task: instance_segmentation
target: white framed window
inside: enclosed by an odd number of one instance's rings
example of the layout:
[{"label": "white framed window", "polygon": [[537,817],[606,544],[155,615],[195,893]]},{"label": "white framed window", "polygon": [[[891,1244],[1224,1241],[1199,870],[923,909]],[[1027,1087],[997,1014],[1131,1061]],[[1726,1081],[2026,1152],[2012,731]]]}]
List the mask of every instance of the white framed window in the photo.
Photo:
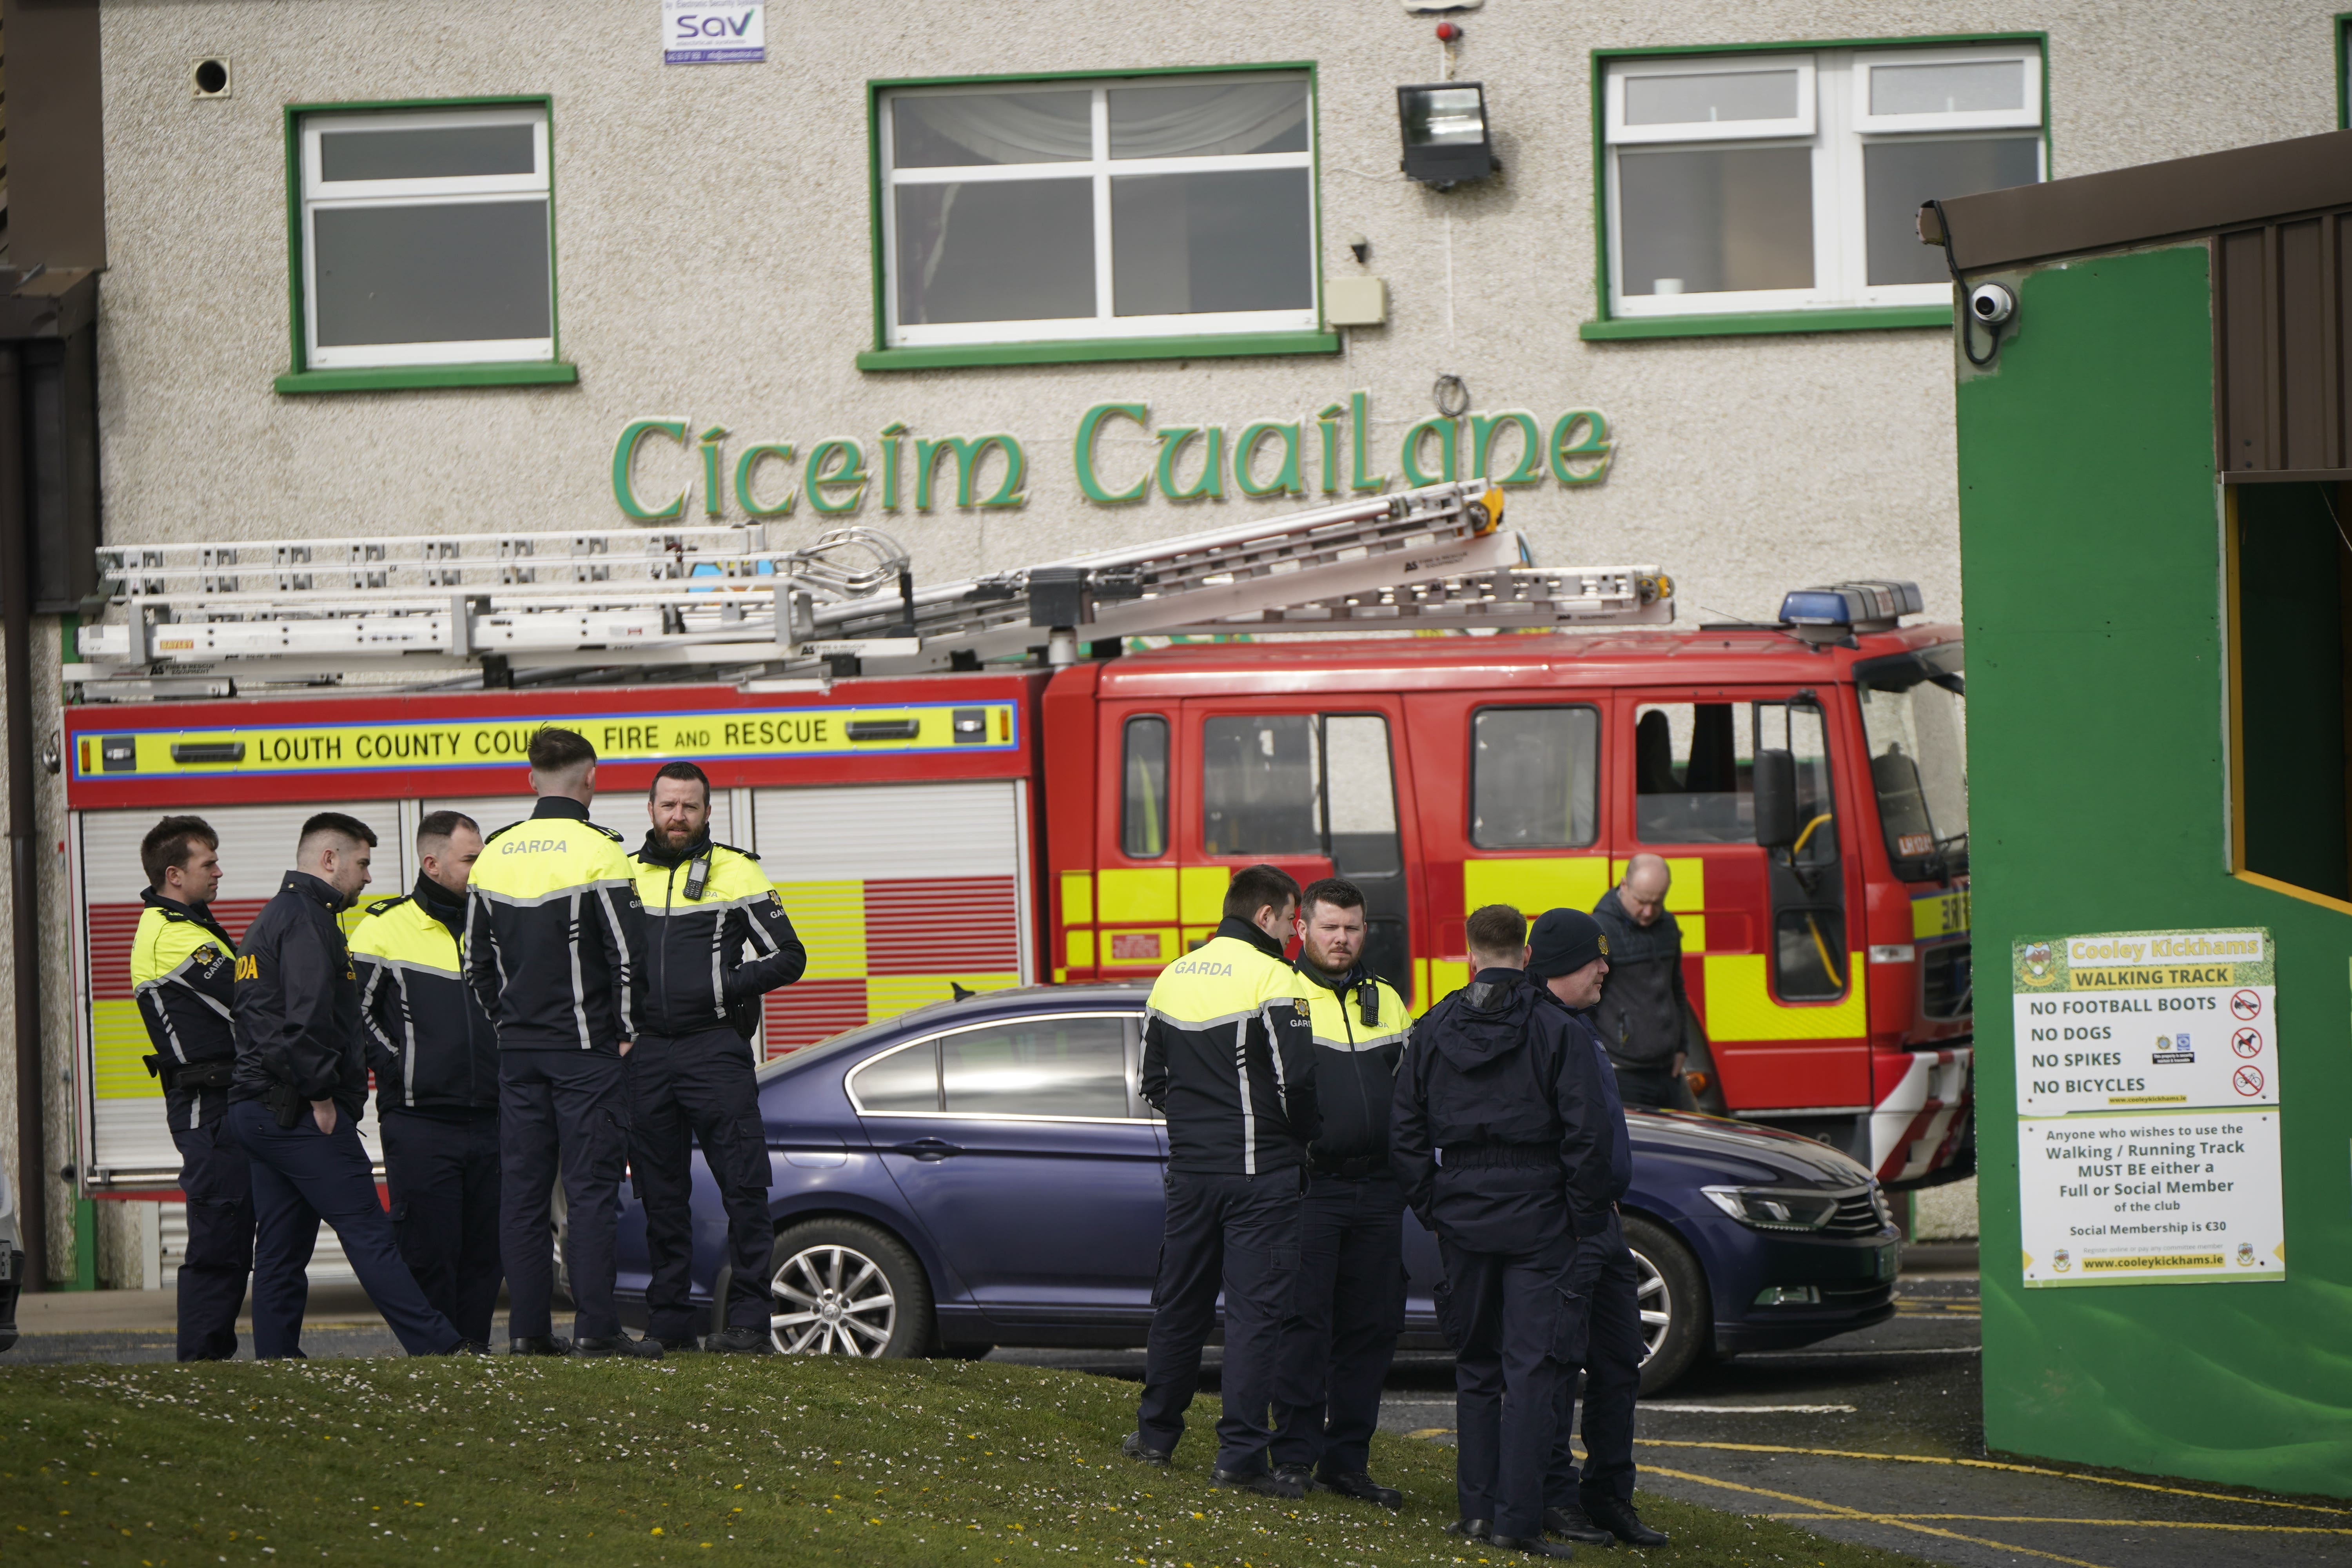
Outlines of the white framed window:
[{"label": "white framed window", "polygon": [[1973,47],[1765,51],[1720,56],[1639,57],[1608,61],[1603,79],[1609,312],[1617,318],[1945,303],[1950,295],[1943,255],[1917,242],[1914,216],[1923,201],[2038,182],[2046,176],[2040,50],[2030,44]]},{"label": "white framed window", "polygon": [[1312,330],[1319,326],[1311,83],[1306,72],[1246,71],[1079,80],[1020,81],[885,89],[877,106],[885,347]]},{"label": "white framed window", "polygon": [[556,354],[548,110],[542,106],[304,113],[299,118],[300,327],[307,368],[331,369],[552,360]]}]

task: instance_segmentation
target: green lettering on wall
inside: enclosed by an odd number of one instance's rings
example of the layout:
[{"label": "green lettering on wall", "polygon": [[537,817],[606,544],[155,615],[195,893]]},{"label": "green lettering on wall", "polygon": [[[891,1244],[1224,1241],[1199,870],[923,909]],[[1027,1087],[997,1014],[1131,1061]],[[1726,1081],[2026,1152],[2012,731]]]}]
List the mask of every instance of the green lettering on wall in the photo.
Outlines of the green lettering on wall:
[{"label": "green lettering on wall", "polygon": [[[812,449],[803,470],[804,486],[812,509],[831,516],[852,511],[857,507],[868,480],[862,447],[854,438],[831,438],[818,442]],[[845,498],[834,499],[827,490],[848,486],[849,492]]]},{"label": "green lettering on wall", "polygon": [[716,520],[724,515],[724,495],[720,477],[722,456],[719,445],[728,434],[726,427],[715,426],[702,433],[698,439],[703,479],[704,511],[708,517]]},{"label": "green lettering on wall", "polygon": [[1339,488],[1339,448],[1338,420],[1343,412],[1342,405],[1334,403],[1318,411],[1317,417],[1320,437],[1321,474],[1321,490],[1327,494],[1338,493]]},{"label": "green lettering on wall", "polygon": [[1025,473],[1025,455],[1015,437],[999,433],[971,438],[953,436],[934,439],[916,439],[916,510],[927,511],[932,508],[935,473],[940,458],[952,455],[957,464],[956,506],[966,509],[973,505],[973,481],[989,448],[995,447],[1004,455],[1005,472],[994,493],[977,504],[990,508],[1018,506],[1026,499],[1018,494]]},{"label": "green lettering on wall", "polygon": [[1074,459],[1076,478],[1083,496],[1100,504],[1122,504],[1142,500],[1150,491],[1150,479],[1149,471],[1125,490],[1109,491],[1099,479],[1095,461],[1095,445],[1102,421],[1114,416],[1128,419],[1142,427],[1148,417],[1148,407],[1143,402],[1111,402],[1091,405],[1080,417],[1075,437]]},{"label": "green lettering on wall", "polygon": [[[1455,480],[1458,470],[1458,422],[1441,416],[1422,419],[1406,429],[1400,448],[1400,463],[1405,485],[1414,488]],[[1436,435],[1440,445],[1441,472],[1433,477],[1423,471],[1419,461],[1427,437]]]},{"label": "green lettering on wall", "polygon": [[1369,476],[1365,470],[1370,450],[1368,394],[1360,391],[1350,395],[1349,403],[1351,427],[1351,489],[1357,491],[1376,491],[1384,489],[1389,482],[1387,475]]},{"label": "green lettering on wall", "polygon": [[1508,473],[1493,479],[1495,483],[1504,487],[1533,485],[1542,478],[1543,447],[1535,417],[1527,411],[1512,410],[1491,416],[1473,414],[1471,419],[1474,477],[1489,477],[1494,436],[1506,426],[1517,426],[1520,436],[1521,448],[1517,461]]},{"label": "green lettering on wall", "polygon": [[761,507],[754,493],[754,485],[758,465],[768,458],[789,463],[795,454],[791,443],[757,443],[748,447],[740,454],[734,471],[734,486],[737,503],[748,516],[758,519],[790,515],[797,497],[797,490],[788,489],[779,503],[772,507]]},{"label": "green lettering on wall", "polygon": [[[1563,414],[1552,427],[1549,444],[1551,469],[1555,478],[1565,487],[1594,483],[1601,479],[1610,466],[1614,444],[1609,439],[1607,421],[1599,410],[1579,409]],[[1590,468],[1580,469],[1575,467],[1575,459],[1598,458]],[[1584,426],[1580,437],[1576,433],[1579,425]]]},{"label": "green lettering on wall", "polygon": [[901,451],[900,441],[908,428],[903,421],[895,421],[879,431],[883,467],[882,504],[886,510],[898,510],[900,505],[899,474]]},{"label": "green lettering on wall", "polygon": [[[1162,427],[1158,433],[1161,445],[1156,465],[1156,480],[1164,498],[1177,501],[1223,498],[1223,433],[1221,426],[1193,427]],[[1180,452],[1196,435],[1204,437],[1204,455],[1202,473],[1192,487],[1180,489],[1175,480],[1175,462]]]},{"label": "green lettering on wall", "polygon": [[625,516],[638,521],[662,521],[682,516],[688,497],[684,489],[659,509],[648,507],[637,499],[634,487],[634,462],[638,447],[647,437],[658,434],[677,442],[683,447],[687,445],[687,419],[680,417],[637,419],[625,425],[613,450],[611,482],[614,498]]},{"label": "green lettering on wall", "polygon": [[[1298,422],[1258,421],[1244,426],[1234,445],[1233,456],[1234,478],[1242,493],[1254,497],[1307,493],[1300,471],[1300,426]],[[1271,481],[1261,486],[1255,479],[1254,465],[1258,447],[1268,437],[1280,437],[1284,449],[1280,467]]]}]

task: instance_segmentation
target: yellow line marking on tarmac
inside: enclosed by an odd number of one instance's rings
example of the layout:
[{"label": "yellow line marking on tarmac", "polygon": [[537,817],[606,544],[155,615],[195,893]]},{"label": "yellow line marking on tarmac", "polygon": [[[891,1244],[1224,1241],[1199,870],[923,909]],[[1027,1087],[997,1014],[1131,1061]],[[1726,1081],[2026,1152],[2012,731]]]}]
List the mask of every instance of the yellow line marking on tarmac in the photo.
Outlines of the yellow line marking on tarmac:
[{"label": "yellow line marking on tarmac", "polygon": [[1638,1446],[1836,1458],[1970,1468],[2042,1476],[2222,1502],[2287,1509],[2352,1518],[2352,1510],[2273,1499],[2223,1494],[1992,1460],[1904,1454],[1887,1454],[1759,1444],[1636,1438]]},{"label": "yellow line marking on tarmac", "polygon": [[1964,1534],[1907,1521],[1900,1516],[1875,1514],[1793,1494],[1726,1481],[1689,1472],[1648,1466],[1648,1473],[1761,1497],[1768,1497],[1822,1510],[1824,1517],[1856,1522],[1878,1523],[1924,1535],[2019,1553],[2066,1564],[2073,1568],[2101,1568],[2086,1561],[2039,1550]]},{"label": "yellow line marking on tarmac", "polygon": [[1414,1430],[1404,1435],[1409,1438],[1417,1439],[1428,1439],[1440,1436],[1454,1435],[1454,1428],[1437,1427]]},{"label": "yellow line marking on tarmac", "polygon": [[[1882,1516],[1889,1520],[1946,1521],[1960,1522],[2053,1524],[2074,1526],[2200,1530],[2244,1532],[2352,1535],[2352,1530],[2340,1527],[2298,1526],[2120,1519],[2097,1519],[2027,1516],[1989,1516],[1936,1513],[1905,1513]],[[1843,1519],[1844,1514],[1791,1512],[1763,1516],[1782,1521],[1814,1521]]]}]

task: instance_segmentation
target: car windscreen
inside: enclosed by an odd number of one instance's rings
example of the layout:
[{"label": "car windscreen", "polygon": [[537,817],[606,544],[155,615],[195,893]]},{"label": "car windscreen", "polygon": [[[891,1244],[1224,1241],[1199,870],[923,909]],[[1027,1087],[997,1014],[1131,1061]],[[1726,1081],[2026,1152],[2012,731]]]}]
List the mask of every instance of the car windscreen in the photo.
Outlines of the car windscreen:
[{"label": "car windscreen", "polygon": [[1961,644],[1957,643],[1857,663],[1853,668],[1882,827],[1896,877],[1912,881],[1965,872],[1968,839],[1965,705]]}]

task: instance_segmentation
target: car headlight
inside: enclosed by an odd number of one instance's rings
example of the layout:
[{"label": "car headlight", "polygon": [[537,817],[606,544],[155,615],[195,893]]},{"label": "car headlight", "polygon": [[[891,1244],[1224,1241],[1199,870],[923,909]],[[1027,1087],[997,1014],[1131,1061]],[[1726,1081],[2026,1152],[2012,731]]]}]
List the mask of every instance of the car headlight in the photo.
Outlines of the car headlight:
[{"label": "car headlight", "polygon": [[1727,1215],[1744,1224],[1761,1230],[1783,1232],[1811,1232],[1821,1230],[1837,1212],[1837,1197],[1821,1194],[1731,1186],[1708,1186],[1702,1189],[1707,1197]]}]

